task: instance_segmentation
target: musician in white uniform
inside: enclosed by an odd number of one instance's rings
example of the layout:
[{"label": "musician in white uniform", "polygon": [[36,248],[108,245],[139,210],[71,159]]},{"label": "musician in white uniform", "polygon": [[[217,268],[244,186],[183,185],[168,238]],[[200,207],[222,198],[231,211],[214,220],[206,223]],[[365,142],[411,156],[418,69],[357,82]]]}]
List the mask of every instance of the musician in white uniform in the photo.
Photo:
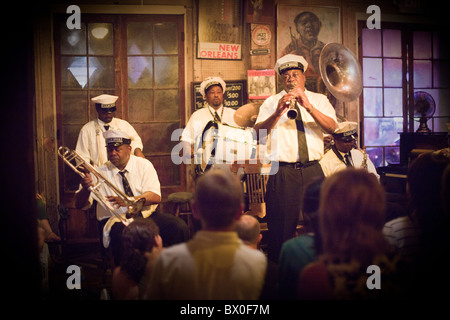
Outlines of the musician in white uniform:
[{"label": "musician in white uniform", "polygon": [[357,123],[346,121],[344,122],[338,123],[338,127],[332,135],[333,139],[331,148],[319,162],[326,178],[327,177],[338,171],[342,170],[350,166],[357,168],[364,168],[375,175],[379,180],[379,176],[374,165],[368,156],[360,149],[356,148],[356,140],[358,136],[357,131]]},{"label": "musician in white uniform", "polygon": [[[260,108],[254,129],[258,135],[259,141],[264,141],[264,130],[268,135],[267,148],[272,170],[267,183],[267,191],[265,196],[268,228],[267,250],[269,259],[278,262],[279,255],[283,242],[293,237],[297,226],[302,205],[302,195],[303,189],[315,176],[323,176],[319,161],[324,152],[323,134],[331,134],[335,130],[337,121],[335,110],[325,95],[309,91],[305,87],[305,73],[309,65],[302,56],[289,54],[278,59],[274,68],[281,78],[283,85],[282,91],[266,99]],[[293,109],[297,109],[297,117],[293,119],[287,116],[288,111]]]},{"label": "musician in white uniform", "polygon": [[[213,121],[235,127],[239,127],[234,120],[235,109],[224,106],[224,94],[226,90],[226,83],[219,77],[208,77],[200,84],[200,92],[205,100],[206,103],[204,107],[195,111],[191,116],[185,128],[182,133],[181,139],[183,146],[183,152],[184,164],[192,163],[192,156],[197,153],[198,149],[202,147],[201,142],[201,136],[207,124],[211,121]],[[196,158],[194,163],[199,164],[201,159]]]},{"label": "musician in white uniform", "polygon": [[91,99],[95,104],[96,110],[98,114],[98,118],[85,124],[80,131],[75,149],[78,154],[96,167],[103,165],[108,160],[106,150],[105,140],[103,137],[103,133],[110,129],[124,131],[131,139],[132,154],[137,156],[144,157],[142,140],[134,128],[127,121],[115,117],[117,96],[106,94],[102,94]]},{"label": "musician in white uniform", "polygon": [[[144,206],[135,218],[146,218],[151,217],[158,226],[165,245],[171,245],[188,240],[188,231],[187,226],[183,220],[172,215],[159,212],[157,207],[161,200],[160,184],[157,173],[152,163],[148,159],[131,155],[131,138],[123,131],[110,129],[103,134],[107,152],[108,161],[97,170],[105,179],[128,196],[133,197],[137,200],[141,198],[145,199]],[[103,235],[103,245],[107,248],[110,243],[116,265],[119,261],[121,244],[121,233],[124,226],[106,203],[116,208],[115,212],[122,217],[126,217],[127,211],[126,203],[104,182],[97,190],[103,199],[97,199],[96,207],[97,219],[99,223],[99,233]],[[85,209],[92,205],[94,200],[89,187],[98,183],[91,173],[87,173],[85,178],[81,179],[81,185],[75,196],[75,206],[79,209]]]}]

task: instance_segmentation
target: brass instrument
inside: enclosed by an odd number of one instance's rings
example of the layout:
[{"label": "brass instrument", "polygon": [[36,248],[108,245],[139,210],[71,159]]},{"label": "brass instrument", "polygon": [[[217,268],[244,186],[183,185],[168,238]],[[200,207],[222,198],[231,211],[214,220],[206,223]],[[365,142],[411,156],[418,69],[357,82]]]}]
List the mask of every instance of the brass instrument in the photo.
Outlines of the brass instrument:
[{"label": "brass instrument", "polygon": [[97,201],[102,202],[114,215],[117,218],[126,226],[133,221],[134,218],[128,219],[121,214],[102,196],[98,190],[101,185],[104,184],[108,186],[112,191],[126,203],[127,207],[127,213],[133,217],[141,211],[146,200],[143,198],[136,200],[132,197],[130,197],[125,194],[110,182],[96,169],[73,150],[62,146],[58,148],[58,154],[64,161],[68,165],[83,178],[85,178],[87,174],[79,169],[81,167],[96,177],[97,183],[89,187],[89,190]]},{"label": "brass instrument", "polygon": [[322,50],[319,59],[319,65],[320,73],[325,85],[334,97],[339,100],[345,102],[349,102],[354,100],[362,93],[362,73],[361,68],[354,54],[347,48],[341,44],[337,43],[328,43]]},{"label": "brass instrument", "polygon": [[363,160],[361,166],[361,168],[368,170],[367,159],[368,156],[366,151],[366,147],[364,146],[362,150],[363,154]]}]

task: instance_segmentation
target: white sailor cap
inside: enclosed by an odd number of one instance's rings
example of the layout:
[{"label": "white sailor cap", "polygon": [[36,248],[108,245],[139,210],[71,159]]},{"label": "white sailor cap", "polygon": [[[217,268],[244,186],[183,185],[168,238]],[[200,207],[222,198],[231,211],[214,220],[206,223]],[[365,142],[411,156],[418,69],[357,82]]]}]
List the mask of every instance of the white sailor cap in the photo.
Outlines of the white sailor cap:
[{"label": "white sailor cap", "polygon": [[292,69],[299,69],[303,71],[301,72],[305,72],[308,66],[308,64],[304,57],[302,56],[292,54],[288,54],[278,59],[275,65],[275,71],[280,75],[285,71]]},{"label": "white sailor cap", "polygon": [[118,98],[118,96],[115,96],[107,94],[103,94],[90,99],[97,105],[95,106],[99,106],[103,109],[117,108],[116,107],[115,101],[116,102]]},{"label": "white sailor cap", "polygon": [[224,81],[219,77],[207,77],[200,85],[200,93],[201,93],[203,97],[205,97],[207,89],[212,86],[215,85],[219,85],[223,88],[222,89],[224,93],[226,90],[226,85]]},{"label": "white sailor cap", "polygon": [[357,122],[345,121],[344,122],[338,123],[338,128],[334,131],[333,136],[342,140],[346,141],[350,141],[355,139],[358,137],[357,130]]},{"label": "white sailor cap", "polygon": [[131,144],[131,138],[126,132],[118,130],[110,129],[103,133],[107,147],[112,146],[116,147],[121,145],[124,144]]}]

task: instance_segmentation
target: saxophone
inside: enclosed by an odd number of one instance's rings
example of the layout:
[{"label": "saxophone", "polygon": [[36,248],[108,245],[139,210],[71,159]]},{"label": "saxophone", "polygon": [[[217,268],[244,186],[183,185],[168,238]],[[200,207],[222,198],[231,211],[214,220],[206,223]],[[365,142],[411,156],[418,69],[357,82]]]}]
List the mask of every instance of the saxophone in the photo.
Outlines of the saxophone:
[{"label": "saxophone", "polygon": [[364,146],[362,150],[361,150],[363,154],[363,160],[361,165],[361,169],[362,168],[366,170],[368,169],[367,162],[367,158],[368,156],[366,151],[366,147]]}]

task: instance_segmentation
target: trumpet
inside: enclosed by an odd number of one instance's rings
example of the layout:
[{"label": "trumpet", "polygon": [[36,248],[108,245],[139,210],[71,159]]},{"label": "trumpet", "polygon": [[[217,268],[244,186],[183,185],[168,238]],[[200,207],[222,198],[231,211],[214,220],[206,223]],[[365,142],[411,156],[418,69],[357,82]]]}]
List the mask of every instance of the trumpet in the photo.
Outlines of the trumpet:
[{"label": "trumpet", "polygon": [[[137,200],[133,197],[128,196],[110,182],[96,169],[73,150],[62,146],[58,148],[58,154],[64,161],[64,162],[83,178],[87,177],[85,173],[78,168],[82,167],[97,178],[97,183],[89,187],[89,190],[93,195],[96,200],[102,202],[114,215],[117,218],[126,226],[127,226],[134,220],[133,217],[137,215],[142,209],[145,202],[144,198]],[[132,218],[128,219],[121,214],[102,196],[98,190],[102,184],[107,185],[117,196],[121,198],[127,206],[127,212]]]}]

